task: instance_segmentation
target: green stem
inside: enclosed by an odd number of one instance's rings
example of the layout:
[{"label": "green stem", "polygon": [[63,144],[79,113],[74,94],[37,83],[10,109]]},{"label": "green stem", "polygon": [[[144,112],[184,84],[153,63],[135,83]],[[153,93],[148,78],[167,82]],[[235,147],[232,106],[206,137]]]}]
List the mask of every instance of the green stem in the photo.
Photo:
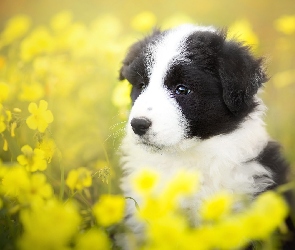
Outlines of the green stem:
[{"label": "green stem", "polygon": [[15,138],[11,137],[10,133],[9,133],[6,129],[3,133],[5,139],[7,140],[8,146],[9,151],[11,155],[11,160],[12,162],[16,161],[17,157],[17,156],[21,154],[21,150],[20,150],[19,146],[18,146]]},{"label": "green stem", "polygon": [[137,202],[134,198],[130,197],[125,197],[126,200],[129,199],[133,200],[135,204],[136,209],[137,209],[139,212],[140,208]]},{"label": "green stem", "polygon": [[60,178],[60,183],[61,181],[60,188],[59,199],[62,200],[63,200],[64,196],[65,188],[65,172],[63,164],[62,164],[60,160],[59,164],[60,162],[59,166],[60,164],[60,171],[61,171],[60,175],[61,173]]}]

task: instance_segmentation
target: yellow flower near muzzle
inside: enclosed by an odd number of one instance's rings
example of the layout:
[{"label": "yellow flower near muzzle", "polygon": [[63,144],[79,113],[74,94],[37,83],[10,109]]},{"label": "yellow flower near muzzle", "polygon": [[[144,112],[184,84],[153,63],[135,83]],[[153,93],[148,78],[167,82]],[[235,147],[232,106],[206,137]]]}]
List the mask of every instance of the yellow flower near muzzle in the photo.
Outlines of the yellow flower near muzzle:
[{"label": "yellow flower near muzzle", "polygon": [[201,207],[200,211],[202,219],[207,220],[211,220],[215,221],[220,219],[230,213],[234,202],[233,195],[229,193],[223,192],[221,192],[204,201],[204,202]]},{"label": "yellow flower near muzzle", "polygon": [[42,100],[39,103],[39,108],[36,103],[30,103],[28,109],[31,114],[32,115],[27,118],[26,122],[29,128],[34,130],[38,129],[41,133],[45,132],[45,131],[49,124],[53,122],[54,119],[51,111],[49,110],[47,110],[48,104],[46,101]]}]

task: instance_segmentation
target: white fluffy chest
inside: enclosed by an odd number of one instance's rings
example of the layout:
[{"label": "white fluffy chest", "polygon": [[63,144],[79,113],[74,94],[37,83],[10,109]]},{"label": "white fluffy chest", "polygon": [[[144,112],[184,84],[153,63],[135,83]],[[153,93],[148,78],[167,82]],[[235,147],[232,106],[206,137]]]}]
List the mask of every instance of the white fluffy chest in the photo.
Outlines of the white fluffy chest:
[{"label": "white fluffy chest", "polygon": [[[250,121],[244,124],[241,128],[231,134],[227,135],[217,136],[204,141],[194,140],[186,141],[186,145],[182,145],[178,150],[162,150],[154,152],[147,150],[141,145],[136,143],[136,139],[132,136],[127,135],[123,142],[122,147],[123,154],[122,161],[122,166],[125,174],[122,180],[121,187],[126,196],[132,197],[140,204],[140,199],[134,191],[132,187],[132,178],[137,172],[143,168],[149,168],[158,172],[161,177],[161,185],[157,188],[161,189],[179,170],[183,170],[191,172],[197,172],[200,176],[200,184],[198,189],[191,199],[184,201],[179,205],[186,209],[196,211],[203,200],[215,193],[224,190],[237,194],[253,195],[262,191],[272,184],[272,173],[258,162],[255,159],[263,149],[269,140],[263,126],[249,126]],[[127,208],[127,213],[134,213],[134,204],[130,203]]]}]

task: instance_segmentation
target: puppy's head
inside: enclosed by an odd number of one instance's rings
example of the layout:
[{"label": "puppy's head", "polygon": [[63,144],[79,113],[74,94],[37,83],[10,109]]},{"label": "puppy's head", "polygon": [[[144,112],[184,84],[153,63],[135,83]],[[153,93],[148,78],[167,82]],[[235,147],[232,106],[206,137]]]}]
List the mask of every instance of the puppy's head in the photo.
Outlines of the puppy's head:
[{"label": "puppy's head", "polygon": [[135,138],[139,144],[143,144],[160,149],[175,146],[180,144],[188,139],[195,138],[203,140],[216,135],[228,133],[236,129],[249,113],[253,112],[257,104],[254,97],[262,83],[266,81],[266,76],[262,68],[262,58],[257,59],[252,56],[248,47],[236,41],[226,39],[226,32],[216,30],[211,27],[202,27],[190,25],[185,25],[162,32],[157,30],[151,35],[132,45],[124,61],[120,73],[120,80],[127,79],[132,85],[131,97],[133,104],[129,120],[127,133]]}]

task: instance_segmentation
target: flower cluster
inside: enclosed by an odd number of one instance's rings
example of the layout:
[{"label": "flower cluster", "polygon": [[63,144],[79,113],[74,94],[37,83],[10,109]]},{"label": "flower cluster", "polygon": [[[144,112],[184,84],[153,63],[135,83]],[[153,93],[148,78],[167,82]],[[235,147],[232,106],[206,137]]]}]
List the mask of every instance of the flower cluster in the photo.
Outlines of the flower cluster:
[{"label": "flower cluster", "polygon": [[[37,249],[76,250],[121,248],[113,242],[113,235],[124,233],[130,236],[131,242],[135,237],[124,224],[125,198],[119,194],[116,144],[122,136],[129,107],[131,87],[127,81],[117,82],[118,69],[128,46],[159,23],[155,14],[149,11],[140,12],[131,19],[129,29],[122,25],[121,19],[110,13],[101,14],[91,21],[78,20],[70,11],[62,11],[40,25],[28,15],[17,15],[8,20],[0,33],[0,249]],[[204,201],[198,209],[199,218],[191,220],[198,211],[194,211],[188,216],[179,205],[179,201],[188,198],[199,189],[198,174],[181,172],[166,185],[162,185],[160,175],[147,169],[135,176],[133,187],[143,199],[136,216],[145,225],[144,242],[138,245],[134,244],[134,249],[195,249],[196,241],[199,249],[238,249],[254,241],[267,242],[282,223],[288,212],[286,205],[279,194],[272,192],[267,192],[240,209],[235,209],[237,197],[224,191],[219,193]],[[248,19],[238,20],[231,25],[229,39],[234,33],[245,34],[239,38],[259,46],[261,42]],[[290,37],[294,34],[294,16],[284,16],[274,21],[274,29],[283,36]],[[276,73],[272,78],[276,87],[283,88],[293,82],[294,71],[288,70]],[[165,18],[161,23],[164,29],[186,22],[196,22],[190,16],[180,13]],[[155,193],[156,187],[160,185],[164,188],[160,193]]]},{"label": "flower cluster", "polygon": [[[258,197],[253,203],[225,191],[217,193],[207,200],[204,201],[196,211],[190,211],[190,214],[180,209],[179,204],[180,198],[189,198],[197,189],[197,176],[190,173],[181,172],[176,174],[174,179],[165,186],[162,193],[156,193],[152,191],[159,182],[159,176],[154,172],[145,170],[136,175],[134,181],[134,190],[141,194],[143,202],[137,212],[138,219],[144,224],[145,230],[145,240],[141,248],[147,249],[236,249],[245,247],[251,243],[260,241],[260,243],[268,240],[279,226],[284,224],[284,220],[288,214],[288,206],[282,197],[273,191],[266,192]],[[245,205],[239,209],[235,208],[242,200]],[[192,221],[196,221],[194,226]]]}]

